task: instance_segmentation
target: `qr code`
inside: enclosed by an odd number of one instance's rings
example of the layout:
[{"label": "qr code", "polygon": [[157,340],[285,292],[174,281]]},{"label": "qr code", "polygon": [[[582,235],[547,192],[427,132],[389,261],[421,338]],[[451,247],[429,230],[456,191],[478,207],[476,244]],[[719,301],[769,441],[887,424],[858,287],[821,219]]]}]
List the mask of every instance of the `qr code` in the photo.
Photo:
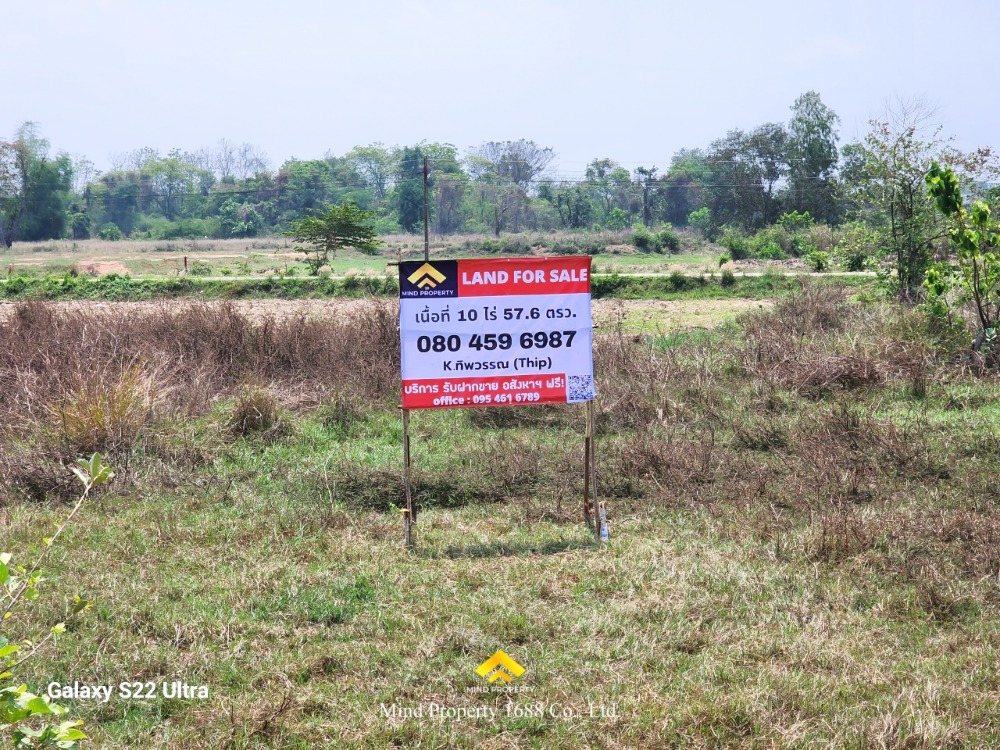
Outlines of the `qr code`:
[{"label": "qr code", "polygon": [[592,375],[568,375],[568,395],[567,402],[573,403],[589,401],[595,399],[595,393],[593,379]]}]

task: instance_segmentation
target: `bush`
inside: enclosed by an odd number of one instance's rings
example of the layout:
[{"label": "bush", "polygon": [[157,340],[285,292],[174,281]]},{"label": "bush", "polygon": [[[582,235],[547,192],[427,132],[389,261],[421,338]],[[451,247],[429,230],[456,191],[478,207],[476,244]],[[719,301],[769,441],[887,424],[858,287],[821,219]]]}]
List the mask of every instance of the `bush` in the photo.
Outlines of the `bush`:
[{"label": "bush", "polygon": [[736,283],[736,277],[732,270],[728,269],[724,269],[721,274],[720,281],[720,285],[723,287],[733,287]]},{"label": "bush", "polygon": [[793,248],[795,240],[794,236],[783,227],[779,225],[773,225],[760,230],[751,240],[752,254],[756,257],[770,259],[783,259]]},{"label": "bush", "polygon": [[103,225],[98,231],[98,237],[103,240],[110,241],[120,241],[123,237],[122,232],[116,224],[110,222]]},{"label": "bush", "polygon": [[645,253],[659,251],[656,237],[644,227],[640,227],[634,231],[628,242],[638,250]]},{"label": "bush", "polygon": [[122,455],[128,452],[145,424],[151,408],[151,382],[138,363],[122,371],[115,378],[103,372],[92,372],[69,388],[54,412],[66,450],[72,453],[88,453],[99,452],[115,455]]},{"label": "bush", "polygon": [[746,234],[740,229],[731,225],[727,225],[722,228],[719,240],[719,243],[728,250],[732,260],[745,260],[751,255],[751,246],[750,241]]},{"label": "bush", "polygon": [[830,265],[830,254],[819,250],[812,250],[805,255],[804,259],[806,263],[813,271],[820,272],[827,270]]},{"label": "bush", "polygon": [[794,211],[782,215],[777,219],[777,224],[793,233],[799,232],[813,225],[813,219],[809,212],[803,212],[801,213]]},{"label": "bush", "polygon": [[278,423],[278,407],[275,398],[265,389],[252,386],[245,386],[237,394],[232,413],[229,422],[230,431],[237,435],[245,436],[256,433],[265,433],[274,429]]},{"label": "bush", "polygon": [[768,260],[783,260],[787,257],[778,244],[774,242],[770,242],[757,250],[755,254],[757,258]]},{"label": "bush", "polygon": [[667,226],[658,232],[655,239],[659,249],[667,249],[671,255],[680,252],[681,246],[680,236],[674,231],[670,225]]},{"label": "bush", "polygon": [[715,234],[714,230],[713,219],[709,208],[706,206],[690,213],[687,220],[689,225],[701,233],[704,238],[711,240]]},{"label": "bush", "polygon": [[720,267],[726,264],[731,262],[732,260],[731,256],[727,253],[724,253],[719,256],[718,263]]},{"label": "bush", "polygon": [[605,222],[605,224],[608,229],[618,231],[626,229],[628,225],[628,216],[622,208],[614,207],[609,213]]},{"label": "bush", "polygon": [[198,260],[194,260],[190,268],[190,274],[196,276],[209,276],[212,272],[212,268],[210,264],[206,262]]}]

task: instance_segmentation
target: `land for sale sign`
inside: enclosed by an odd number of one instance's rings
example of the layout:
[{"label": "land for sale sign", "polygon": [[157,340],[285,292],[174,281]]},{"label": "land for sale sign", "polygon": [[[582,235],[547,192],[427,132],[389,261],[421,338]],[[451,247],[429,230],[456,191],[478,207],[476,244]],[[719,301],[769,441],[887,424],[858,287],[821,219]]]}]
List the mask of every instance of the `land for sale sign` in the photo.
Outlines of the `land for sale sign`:
[{"label": "land for sale sign", "polygon": [[590,281],[591,258],[590,257],[479,259],[400,262],[400,316],[402,379],[402,407],[408,409],[482,407],[584,402],[594,399]]}]

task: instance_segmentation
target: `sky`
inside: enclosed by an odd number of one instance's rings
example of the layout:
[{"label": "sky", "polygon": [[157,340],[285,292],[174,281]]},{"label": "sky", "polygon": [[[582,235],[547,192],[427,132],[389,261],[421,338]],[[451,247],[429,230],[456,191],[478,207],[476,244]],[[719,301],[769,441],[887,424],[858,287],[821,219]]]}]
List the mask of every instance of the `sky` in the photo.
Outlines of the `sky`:
[{"label": "sky", "polygon": [[825,1],[591,0],[353,0],[0,0],[6,68],[0,110],[0,137],[11,136],[23,121],[35,121],[56,150],[86,157],[105,170],[113,154],[148,146],[163,152],[214,146],[220,139],[252,143],[267,153],[273,169],[289,158],[320,158],[374,142],[404,146],[426,140],[454,144],[462,152],[485,141],[530,139],[556,150],[555,173],[573,179],[594,158],[609,157],[631,169],[639,165],[666,167],[677,149],[703,147],[732,129],[788,120],[795,97],[812,89],[840,116],[841,143],[864,137],[869,119],[884,113],[887,101],[921,98],[937,108],[937,120],[961,147],[999,146],[1000,99],[988,90],[1000,53],[989,37],[1000,21],[1000,4],[986,0]]}]

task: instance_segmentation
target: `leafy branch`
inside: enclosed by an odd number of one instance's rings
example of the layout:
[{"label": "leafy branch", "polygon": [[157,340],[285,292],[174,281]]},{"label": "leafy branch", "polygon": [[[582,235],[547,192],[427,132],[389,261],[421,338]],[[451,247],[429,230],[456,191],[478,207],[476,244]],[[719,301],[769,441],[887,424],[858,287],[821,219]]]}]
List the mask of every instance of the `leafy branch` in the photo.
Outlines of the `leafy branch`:
[{"label": "leafy branch", "polygon": [[[32,717],[64,715],[68,709],[51,701],[47,696],[34,694],[28,691],[27,685],[14,680],[14,671],[31,659],[47,644],[67,628],[64,620],[51,627],[45,637],[36,643],[27,640],[17,645],[0,634],[0,701],[0,731],[12,727],[15,746],[23,748],[57,747],[66,750],[76,749],[78,740],[85,739],[86,735],[77,728],[82,722],[78,720],[69,720],[34,728],[23,724]],[[38,587],[45,579],[41,567],[55,543],[90,495],[91,491],[114,477],[113,469],[105,464],[101,455],[96,453],[88,460],[80,459],[72,469],[83,485],[83,491],[71,510],[52,536],[43,539],[44,547],[30,568],[11,566],[12,555],[8,552],[0,553],[0,587],[6,600],[0,623],[5,623],[13,616],[15,605],[35,601],[39,595]],[[89,607],[89,602],[75,595],[70,617],[77,615]]]}]

